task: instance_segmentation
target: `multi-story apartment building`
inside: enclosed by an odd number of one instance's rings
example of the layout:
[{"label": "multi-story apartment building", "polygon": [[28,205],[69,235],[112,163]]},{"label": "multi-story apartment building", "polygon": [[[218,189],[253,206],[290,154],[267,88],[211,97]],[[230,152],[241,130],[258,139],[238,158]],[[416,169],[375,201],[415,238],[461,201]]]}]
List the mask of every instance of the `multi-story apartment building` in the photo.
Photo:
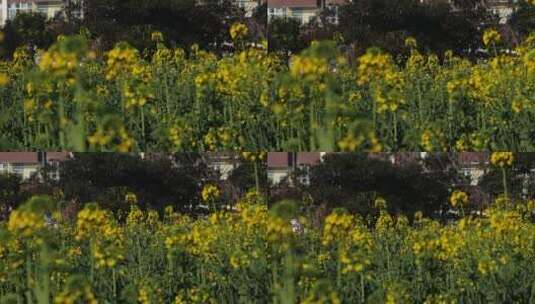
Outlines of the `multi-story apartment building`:
[{"label": "multi-story apartment building", "polygon": [[514,8],[518,0],[489,0],[487,4],[488,5],[488,9],[498,17],[501,24],[505,24],[510,16],[514,12]]},{"label": "multi-story apartment building", "polygon": [[30,178],[36,174],[38,174],[40,169],[44,166],[49,165],[56,169],[51,171],[49,173],[52,178],[59,178],[58,166],[59,162],[66,160],[70,157],[70,153],[60,152],[0,152],[0,174],[18,174],[25,180]]},{"label": "multi-story apartment building", "polygon": [[321,4],[320,0],[268,0],[268,21],[274,18],[294,18],[299,20],[302,24],[306,24],[316,18],[319,13],[321,9]]},{"label": "multi-story apartment building", "polygon": [[[321,162],[326,154],[330,154],[335,152],[270,152],[267,157],[268,175],[268,180],[273,184],[277,184],[290,177],[292,172],[294,172],[298,169],[305,170],[305,174],[302,174],[300,182],[307,184],[309,181],[308,173],[311,167]],[[402,165],[416,161],[420,161],[426,157],[426,153],[416,152],[400,152],[398,153],[368,153],[368,157],[371,159],[376,159],[390,162],[394,165]]]},{"label": "multi-story apartment building", "polygon": [[[31,12],[44,14],[48,18],[53,18],[62,13],[66,7],[74,3],[83,4],[84,0],[1,0],[0,11],[0,25],[4,25],[8,20],[12,20],[19,13],[27,13]],[[82,10],[77,8],[73,15],[79,17],[83,17]]]},{"label": "multi-story apartment building", "polygon": [[329,10],[330,14],[327,18],[327,22],[337,24],[339,20],[339,7],[353,0],[268,0],[268,20],[279,17],[280,18],[295,18],[301,21],[303,25],[317,18],[322,11]]},{"label": "multi-story apartment building", "polygon": [[[313,152],[270,152],[267,157],[268,175],[268,180],[273,184],[277,184],[289,177],[297,169],[304,169],[306,174],[312,166],[321,162],[327,153]],[[481,179],[489,169],[489,153],[481,152],[463,152],[461,153],[456,153],[453,159],[450,159],[460,174],[466,178],[470,186],[474,186],[478,185]],[[394,166],[403,166],[410,163],[417,162],[423,164],[424,160],[431,155],[425,152],[399,152],[395,153],[368,153],[368,158],[391,162]],[[307,183],[309,177],[304,173],[302,182]]]},{"label": "multi-story apartment building", "polygon": [[[499,24],[505,24],[510,16],[514,11],[515,7],[519,0],[485,0],[480,2],[480,4],[489,11],[494,14],[499,18]],[[446,0],[451,4],[454,9],[457,9],[454,4],[453,0]],[[435,1],[437,0],[419,0],[423,3],[428,2]]]},{"label": "multi-story apartment building", "polygon": [[216,172],[218,172],[221,180],[227,180],[235,169],[238,167],[241,161],[240,158],[240,154],[231,152],[225,153],[221,152],[217,153],[213,152],[211,153],[206,153],[203,155],[205,159],[207,166]]},{"label": "multi-story apartment building", "polygon": [[[273,184],[277,184],[290,177],[292,172],[298,169],[305,170],[309,170],[311,166],[315,165],[321,162],[322,158],[325,153],[317,152],[269,152],[267,156],[268,180]],[[304,183],[308,183],[308,177],[306,174],[300,182]]]},{"label": "multi-story apartment building", "polygon": [[62,11],[67,1],[61,0],[1,0],[2,4],[0,8],[1,24],[5,24],[6,21],[12,19],[19,13],[24,13],[33,12],[45,14],[48,18],[52,18]]},{"label": "multi-story apartment building", "polygon": [[263,3],[265,3],[265,0],[234,0],[238,7],[243,8],[245,12],[245,16],[248,17],[252,17],[253,14],[256,8]]},{"label": "multi-story apartment building", "polygon": [[483,152],[463,152],[458,154],[458,160],[461,174],[468,178],[470,185],[475,186],[479,183],[481,179],[488,169],[489,167],[489,153]]},{"label": "multi-story apartment building", "polygon": [[[265,3],[267,0],[230,0],[230,2],[234,4],[238,7],[244,9],[245,13],[245,17],[252,17],[253,14],[256,8],[261,5]],[[211,1],[205,0],[196,0],[196,3],[202,5],[211,3]]]},{"label": "multi-story apartment building", "polygon": [[241,158],[239,153],[233,152],[207,152],[200,154],[200,158],[193,157],[189,160],[185,159],[178,161],[175,159],[175,155],[158,153],[148,153],[140,152],[139,156],[141,160],[157,159],[163,157],[165,157],[173,161],[175,166],[181,166],[185,162],[189,164],[193,162],[200,162],[205,164],[212,172],[216,173],[221,181],[227,180],[235,169],[238,168],[243,161]]},{"label": "multi-story apartment building", "polygon": [[[303,25],[315,19],[324,10],[329,9],[332,14],[328,17],[328,21],[332,23],[338,23],[339,17],[339,7],[353,0],[268,0],[268,21],[274,18],[280,17],[283,18],[295,18],[301,21]],[[488,0],[481,3],[490,11],[498,16],[500,23],[505,24],[509,17],[514,11],[515,5],[519,0]],[[422,3],[434,0],[420,0]],[[449,0],[449,1],[453,6],[453,1]]]}]

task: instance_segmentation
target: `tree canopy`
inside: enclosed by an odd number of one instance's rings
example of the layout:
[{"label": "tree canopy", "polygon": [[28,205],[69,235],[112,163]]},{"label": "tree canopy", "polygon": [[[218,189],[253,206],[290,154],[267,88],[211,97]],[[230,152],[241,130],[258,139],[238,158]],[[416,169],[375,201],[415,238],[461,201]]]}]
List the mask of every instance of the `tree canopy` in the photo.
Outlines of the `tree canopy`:
[{"label": "tree canopy", "polygon": [[437,172],[430,174],[425,172],[420,164],[414,163],[409,163],[402,166],[398,166],[384,160],[370,158],[367,154],[343,153],[339,154],[328,154],[320,164],[311,168],[310,175],[310,183],[308,190],[317,204],[326,204],[330,208],[344,207],[350,211],[366,215],[374,212],[373,202],[376,198],[381,197],[387,201],[389,210],[394,213],[403,213],[411,216],[417,211],[421,211],[425,214],[431,215],[440,210],[446,205],[450,190],[448,184],[439,181],[445,177],[437,176]]},{"label": "tree canopy", "polygon": [[81,22],[105,48],[117,41],[124,40],[139,48],[145,48],[150,41],[152,31],[161,31],[171,43],[182,46],[189,46],[195,43],[204,48],[210,48],[228,40],[228,29],[232,22],[243,18],[243,11],[237,8],[234,3],[229,0],[207,0],[200,3],[194,0],[94,0],[85,2],[84,18]]},{"label": "tree canopy", "polygon": [[130,192],[136,195],[140,206],[148,208],[161,209],[168,205],[173,205],[176,210],[188,211],[199,203],[199,196],[203,181],[208,177],[209,171],[205,164],[197,161],[200,156],[194,154],[182,155],[174,160],[168,157],[156,156],[143,160],[137,155],[110,153],[77,153],[74,158],[61,163],[60,170],[60,186],[67,200],[73,200],[83,203],[95,201],[112,210],[120,210],[129,207],[124,204],[124,196]]},{"label": "tree canopy", "polygon": [[440,54],[447,50],[452,50],[460,53],[470,48],[475,49],[480,43],[480,35],[481,25],[489,21],[489,15],[485,9],[476,7],[474,3],[463,2],[461,9],[453,10],[450,4],[445,1],[431,1],[423,3],[418,0],[402,0],[398,1],[380,0],[355,0],[341,7],[339,30],[343,33],[345,39],[356,44],[362,50],[372,46],[377,46],[396,54],[403,51],[405,38],[410,36],[417,39],[421,48],[427,51]]}]

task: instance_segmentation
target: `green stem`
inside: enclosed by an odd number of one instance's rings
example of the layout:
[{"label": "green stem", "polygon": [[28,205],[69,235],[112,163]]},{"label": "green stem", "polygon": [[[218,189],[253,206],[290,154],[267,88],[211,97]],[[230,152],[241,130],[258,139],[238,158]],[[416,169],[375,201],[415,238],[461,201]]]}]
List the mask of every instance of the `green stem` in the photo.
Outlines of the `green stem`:
[{"label": "green stem", "polygon": [[504,192],[505,197],[508,198],[508,197],[507,180],[505,167],[502,167],[502,180],[503,184]]},{"label": "green stem", "polygon": [[254,166],[255,182],[256,192],[259,193],[260,193],[260,185],[258,169],[258,164],[255,160],[253,164]]},{"label": "green stem", "polygon": [[142,142],[143,151],[147,150],[146,149],[146,142],[145,125],[145,121],[144,106],[141,106],[141,122],[142,134],[142,138],[143,144]]},{"label": "green stem", "polygon": [[116,303],[117,295],[117,291],[116,276],[116,272],[115,268],[116,267],[112,268],[112,272],[113,290],[113,298]]},{"label": "green stem", "polygon": [[59,99],[59,106],[58,104],[59,110],[59,130],[60,144],[60,148],[62,151],[65,150],[65,139],[64,128],[65,112],[63,99],[61,96]]}]

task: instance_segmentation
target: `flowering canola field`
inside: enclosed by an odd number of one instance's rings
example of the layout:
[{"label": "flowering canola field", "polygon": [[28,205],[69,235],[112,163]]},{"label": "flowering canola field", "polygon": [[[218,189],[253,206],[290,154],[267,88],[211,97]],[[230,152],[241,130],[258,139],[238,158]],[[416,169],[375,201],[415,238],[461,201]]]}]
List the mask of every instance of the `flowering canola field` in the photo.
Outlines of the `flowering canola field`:
[{"label": "flowering canola field", "polygon": [[[282,203],[268,211],[262,198],[255,194],[250,194],[237,203],[235,211],[217,211],[204,218],[193,218],[176,213],[169,206],[161,217],[157,212],[140,210],[133,202],[130,213],[119,218],[93,204],[87,204],[71,222],[53,211],[54,224],[45,223],[44,211],[52,209],[56,203],[45,197],[35,197],[11,214],[8,220],[0,225],[0,298],[7,303],[312,303],[532,303],[535,297],[535,243],[534,202],[511,202],[502,198],[478,217],[465,216],[447,225],[424,217],[418,212],[410,222],[405,216],[394,216],[386,212],[384,199],[378,206],[377,215],[366,219],[336,209],[320,223],[308,214],[294,215],[290,203]],[[456,194],[451,203],[464,204],[463,197]]]},{"label": "flowering canola field", "polygon": [[238,24],[230,30],[238,50],[222,57],[202,50],[195,46],[188,50],[166,48],[161,34],[154,33],[155,52],[140,52],[122,42],[103,56],[96,56],[82,37],[60,37],[58,43],[41,54],[37,63],[22,49],[15,54],[14,60],[0,64],[0,148],[16,150],[35,149],[89,151],[204,151],[257,150],[342,151],[463,151],[495,150],[530,151],[535,148],[535,102],[535,36],[531,36],[513,51],[508,53],[501,51],[499,33],[488,31],[483,38],[491,57],[474,63],[448,52],[440,57],[419,52],[417,42],[410,38],[405,42],[411,55],[402,62],[377,49],[371,49],[359,58],[349,59],[334,42],[317,42],[302,53],[291,57],[289,64],[274,54],[266,53],[266,47],[248,48],[243,38],[248,30]]}]

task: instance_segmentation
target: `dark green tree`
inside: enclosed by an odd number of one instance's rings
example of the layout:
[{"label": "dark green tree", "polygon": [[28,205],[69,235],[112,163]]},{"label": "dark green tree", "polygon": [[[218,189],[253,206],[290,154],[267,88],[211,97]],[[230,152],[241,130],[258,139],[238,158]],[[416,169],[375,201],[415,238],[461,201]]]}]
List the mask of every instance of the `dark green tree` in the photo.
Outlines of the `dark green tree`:
[{"label": "dark green tree", "polygon": [[267,33],[268,37],[268,41],[269,51],[281,54],[282,55],[287,58],[290,54],[294,54],[299,52],[307,46],[306,42],[301,35],[301,24],[299,20],[292,18],[275,18],[269,21]]},{"label": "dark green tree", "polygon": [[535,5],[529,5],[526,0],[521,0],[518,4],[518,8],[511,16],[508,22],[516,32],[520,39],[525,36],[535,31]]},{"label": "dark green tree", "polygon": [[[528,197],[531,198],[535,193],[535,182],[534,177],[531,171],[535,166],[535,153],[525,152],[527,153],[515,153],[513,165],[511,168],[506,168],[506,183],[509,194],[513,198],[519,199]],[[501,169],[491,166],[486,174],[482,178],[479,184],[482,190],[494,197],[504,194],[503,179]]]},{"label": "dark green tree", "polygon": [[3,57],[11,58],[14,52],[18,47],[25,46],[29,47],[31,49],[37,48],[44,49],[48,48],[54,41],[54,34],[47,28],[48,22],[45,15],[38,13],[18,13],[14,19],[7,22],[3,29],[5,38],[2,45],[3,49]]},{"label": "dark green tree", "polygon": [[418,0],[402,0],[398,1],[380,0],[355,0],[340,8],[340,31],[348,42],[355,44],[361,52],[370,47],[376,46],[395,54],[406,52],[404,45],[405,38],[409,36],[415,37],[419,42],[420,48],[426,51],[441,54],[447,50],[452,50],[458,53],[462,53],[469,49],[477,48],[480,43],[480,26],[489,20],[487,11],[482,8],[474,8],[470,5],[464,5],[461,9],[453,10],[451,5],[446,1],[427,1],[423,3]]},{"label": "dark green tree", "polygon": [[15,209],[20,203],[26,199],[26,197],[23,193],[21,185],[22,185],[22,181],[20,175],[10,174],[0,174],[0,221],[7,218],[10,209]]},{"label": "dark green tree", "polygon": [[266,38],[266,32],[268,23],[267,18],[267,2],[261,4],[257,7],[253,13],[253,18],[254,22],[258,28],[259,32],[261,38],[265,39]]},{"label": "dark green tree", "polygon": [[237,8],[234,3],[229,0],[209,0],[200,2],[193,0],[93,0],[85,2],[83,26],[89,29],[102,48],[108,48],[118,41],[124,40],[141,49],[148,47],[151,43],[151,32],[156,31],[162,32],[169,43],[184,47],[188,47],[195,43],[204,48],[218,49],[224,41],[228,41],[228,30],[232,22],[243,18],[243,11]]},{"label": "dark green tree", "polygon": [[129,207],[124,200],[126,194],[130,192],[136,194],[140,207],[160,210],[169,205],[174,206],[176,210],[187,212],[194,210],[198,203],[203,180],[209,177],[209,171],[205,164],[195,154],[170,157],[166,155],[152,154],[141,160],[140,155],[112,153],[76,153],[73,159],[63,162],[60,167],[60,180],[59,185],[68,201],[74,200],[83,203],[95,201],[105,207],[115,211],[126,211]]},{"label": "dark green tree", "polygon": [[401,213],[411,216],[417,211],[421,211],[425,214],[431,216],[443,208],[447,201],[449,193],[449,187],[445,184],[439,182],[436,175],[424,172],[422,166],[416,163],[410,163],[403,165],[393,165],[388,161],[370,158],[367,154],[343,153],[341,154],[330,154],[325,157],[323,162],[311,169],[308,191],[312,196],[316,204],[326,204],[330,209],[340,207],[365,215],[374,213],[374,200],[378,197],[384,197],[388,204],[389,211],[395,213]]},{"label": "dark green tree", "polygon": [[[237,189],[240,194],[243,194],[249,190],[255,188],[256,184],[254,168],[254,164],[251,162],[242,161],[231,173],[228,179],[231,184]],[[257,165],[259,180],[260,191],[264,193],[267,186],[267,168],[265,162],[258,162]]]},{"label": "dark green tree", "polygon": [[38,13],[18,13],[12,22],[12,25],[15,29],[20,38],[21,42],[25,45],[34,46],[40,48],[46,48],[55,40],[51,34],[47,29],[47,18],[44,14]]}]

